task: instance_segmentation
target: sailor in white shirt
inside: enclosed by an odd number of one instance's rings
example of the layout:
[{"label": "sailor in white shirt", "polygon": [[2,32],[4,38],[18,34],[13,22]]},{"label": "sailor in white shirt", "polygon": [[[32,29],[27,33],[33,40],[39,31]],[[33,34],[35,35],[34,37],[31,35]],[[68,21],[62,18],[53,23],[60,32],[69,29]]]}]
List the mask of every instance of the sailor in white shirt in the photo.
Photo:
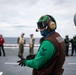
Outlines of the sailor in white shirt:
[{"label": "sailor in white shirt", "polygon": [[24,48],[25,40],[24,35],[26,34],[22,33],[20,37],[18,37],[17,43],[19,44],[19,48],[18,57],[19,57],[23,58]]},{"label": "sailor in white shirt", "polygon": [[30,35],[29,47],[29,54],[32,55],[34,54],[34,45],[35,39],[33,38],[33,34]]}]

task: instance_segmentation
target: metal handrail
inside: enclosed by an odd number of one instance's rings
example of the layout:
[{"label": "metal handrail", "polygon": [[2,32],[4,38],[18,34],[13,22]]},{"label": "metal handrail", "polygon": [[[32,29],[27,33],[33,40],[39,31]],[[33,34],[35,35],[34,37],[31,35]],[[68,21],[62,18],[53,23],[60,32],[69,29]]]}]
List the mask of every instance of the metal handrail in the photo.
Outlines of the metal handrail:
[{"label": "metal handrail", "polygon": [[[18,44],[4,44],[4,47],[18,47]],[[24,47],[29,47],[29,44],[24,44]],[[38,47],[40,46],[40,44],[36,44],[33,46]]]}]

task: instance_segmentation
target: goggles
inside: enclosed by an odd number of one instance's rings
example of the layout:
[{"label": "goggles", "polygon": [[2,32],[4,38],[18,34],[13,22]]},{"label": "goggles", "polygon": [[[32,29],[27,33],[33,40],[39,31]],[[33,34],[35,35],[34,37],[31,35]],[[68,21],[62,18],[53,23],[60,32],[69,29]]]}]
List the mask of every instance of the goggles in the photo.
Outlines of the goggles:
[{"label": "goggles", "polygon": [[47,23],[45,22],[37,22],[37,25],[38,29],[42,29],[46,27],[47,25]]}]

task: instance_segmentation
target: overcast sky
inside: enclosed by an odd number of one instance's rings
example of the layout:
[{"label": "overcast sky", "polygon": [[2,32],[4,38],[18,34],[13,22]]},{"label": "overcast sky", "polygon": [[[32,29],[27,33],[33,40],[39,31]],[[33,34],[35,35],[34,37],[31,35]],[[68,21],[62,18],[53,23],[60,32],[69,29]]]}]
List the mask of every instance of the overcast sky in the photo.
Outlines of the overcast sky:
[{"label": "overcast sky", "polygon": [[76,35],[76,28],[73,21],[73,18],[76,12],[76,0],[0,0],[0,34],[3,34],[4,37],[16,37],[20,36],[23,31],[25,33],[25,37],[29,37],[29,36],[31,33],[34,34],[34,37],[41,37],[40,32],[35,32],[36,27],[37,29],[37,24],[36,24],[39,18],[43,15],[47,14],[51,15],[55,18],[57,23],[57,27],[56,31],[60,33],[63,36],[61,37],[65,37],[65,35],[69,35],[69,37],[74,37],[72,36]]}]

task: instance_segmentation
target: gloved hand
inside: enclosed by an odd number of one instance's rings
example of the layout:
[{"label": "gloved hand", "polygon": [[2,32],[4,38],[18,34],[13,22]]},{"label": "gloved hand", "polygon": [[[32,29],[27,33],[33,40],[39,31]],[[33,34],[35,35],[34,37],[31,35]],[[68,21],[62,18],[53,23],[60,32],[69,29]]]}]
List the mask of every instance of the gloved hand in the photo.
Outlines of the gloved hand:
[{"label": "gloved hand", "polygon": [[20,60],[16,62],[20,64],[17,65],[24,66],[25,66],[25,62],[26,60],[27,59],[23,58]]},{"label": "gloved hand", "polygon": [[35,57],[35,55],[29,55],[25,58],[28,60],[34,59]]}]

